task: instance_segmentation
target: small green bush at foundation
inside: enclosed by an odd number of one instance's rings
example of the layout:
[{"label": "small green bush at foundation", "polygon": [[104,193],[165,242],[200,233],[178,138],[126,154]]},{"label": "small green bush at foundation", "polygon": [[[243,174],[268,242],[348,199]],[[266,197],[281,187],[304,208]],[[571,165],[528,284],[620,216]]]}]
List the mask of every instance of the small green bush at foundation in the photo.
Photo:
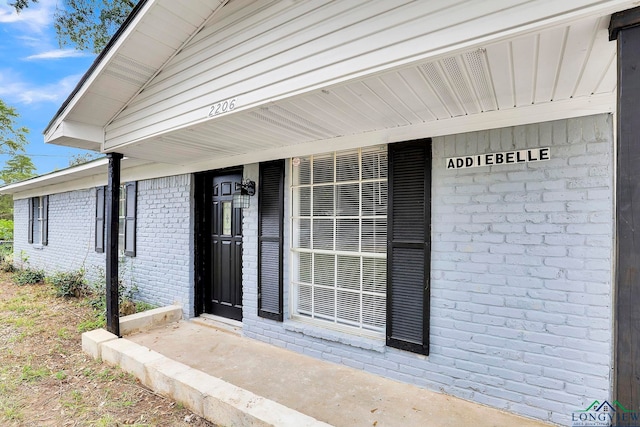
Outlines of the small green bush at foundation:
[{"label": "small green bush at foundation", "polygon": [[53,286],[56,291],[56,295],[60,297],[80,297],[88,294],[89,290],[85,278],[85,273],[83,269],[66,272],[58,272],[47,278],[47,282]]},{"label": "small green bush at foundation", "polygon": [[30,268],[26,268],[16,272],[14,276],[14,281],[16,284],[21,286],[26,285],[33,285],[44,282],[45,274],[43,270],[34,269]]}]

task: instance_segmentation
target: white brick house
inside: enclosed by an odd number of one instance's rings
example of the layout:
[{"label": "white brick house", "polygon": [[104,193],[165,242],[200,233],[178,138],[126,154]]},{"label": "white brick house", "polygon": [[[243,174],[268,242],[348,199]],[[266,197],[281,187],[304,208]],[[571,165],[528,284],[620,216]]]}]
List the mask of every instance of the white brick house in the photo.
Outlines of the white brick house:
[{"label": "white brick house", "polygon": [[[615,250],[629,240],[617,230],[625,168],[617,163],[625,133],[615,122],[628,110],[615,97],[625,78],[616,75],[622,60],[607,30],[612,14],[635,6],[632,1],[484,2],[471,5],[442,2],[228,2],[142,1],[54,118],[45,133],[46,142],[96,149],[112,157],[4,187],[15,199],[15,252],[28,256],[29,264],[52,271],[83,267],[89,272],[105,266],[105,236],[120,219],[120,258],[141,299],[157,304],[181,303],[187,317],[211,314],[240,321],[244,335],[313,356],[553,423],[572,425],[572,414],[599,400],[616,401],[640,412],[640,402],[625,381],[638,362],[619,345],[637,324],[621,320],[620,292],[630,286],[615,274],[627,268]],[[123,185],[121,216],[110,221],[103,211],[110,192],[103,187],[117,166],[114,153],[124,154],[120,181]],[[254,181],[257,193],[243,209],[233,196]],[[625,14],[612,20],[612,38],[627,31]],[[171,32],[157,22],[172,22]]]}]

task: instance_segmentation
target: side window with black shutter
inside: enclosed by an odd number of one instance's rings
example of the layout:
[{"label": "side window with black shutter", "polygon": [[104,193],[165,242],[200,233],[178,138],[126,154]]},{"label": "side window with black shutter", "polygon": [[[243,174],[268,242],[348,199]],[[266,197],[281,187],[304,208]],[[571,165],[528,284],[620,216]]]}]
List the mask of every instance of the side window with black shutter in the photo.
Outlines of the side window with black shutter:
[{"label": "side window with black shutter", "polygon": [[43,246],[48,245],[48,214],[49,196],[42,196],[41,199],[42,210],[41,213],[41,228],[42,226],[41,235],[41,242]]},{"label": "side window with black shutter", "polygon": [[282,276],[284,201],[284,160],[261,163],[258,190],[259,219],[258,224],[258,315],[267,318],[279,321],[283,321],[283,280]]},{"label": "side window with black shutter", "polygon": [[28,199],[28,217],[29,215],[28,224],[28,243],[32,244],[34,241],[34,208],[35,198],[32,198]]},{"label": "side window with black shutter", "polygon": [[430,282],[431,192],[431,139],[389,144],[389,180],[387,250],[387,334],[386,341],[388,346],[422,354],[429,354]]},{"label": "side window with black shutter", "polygon": [[124,213],[125,218],[124,247],[124,252],[125,256],[136,257],[136,226],[137,204],[137,182],[133,182],[129,182],[124,185],[125,196],[126,198]]},{"label": "side window with black shutter", "polygon": [[44,246],[48,245],[48,208],[49,196],[43,196],[33,197],[29,199],[29,210],[28,233],[28,243],[38,244]]},{"label": "side window with black shutter", "polygon": [[96,205],[95,228],[95,251],[99,253],[104,253],[105,233],[105,187],[97,187],[96,190]]},{"label": "side window with black shutter", "polygon": [[[134,257],[136,254],[136,226],[137,204],[137,182],[129,182],[120,186],[120,199],[118,205],[118,212],[119,233],[118,246],[121,255]],[[96,190],[96,204],[95,227],[96,231],[95,240],[95,250],[99,253],[103,253],[105,249],[105,241],[106,219],[105,213],[106,205],[106,187],[98,187]]]}]

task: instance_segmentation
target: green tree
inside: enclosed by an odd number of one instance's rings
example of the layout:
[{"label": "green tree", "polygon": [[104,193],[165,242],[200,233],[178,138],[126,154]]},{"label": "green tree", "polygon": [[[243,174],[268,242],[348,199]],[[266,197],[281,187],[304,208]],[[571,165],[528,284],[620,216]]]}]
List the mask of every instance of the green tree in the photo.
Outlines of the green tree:
[{"label": "green tree", "polygon": [[[63,0],[63,6],[57,9],[54,18],[54,24],[60,46],[73,46],[79,50],[90,50],[96,53],[101,52],[111,37],[126,19],[138,0]],[[16,0],[9,3],[18,13],[39,0]]]},{"label": "green tree", "polygon": [[29,156],[24,154],[14,154],[6,163],[3,169],[0,170],[0,179],[3,183],[5,185],[24,180],[35,176],[35,172],[36,168]]},{"label": "green tree", "polygon": [[6,105],[0,98],[0,154],[8,154],[13,155],[20,151],[23,151],[28,142],[26,136],[28,132],[28,129],[24,127],[18,127],[17,120],[19,116],[15,109]]},{"label": "green tree", "polygon": [[[14,108],[8,106],[0,98],[0,154],[7,154],[12,156],[7,162],[2,170],[0,170],[0,180],[4,185],[34,176],[35,168],[31,160],[28,156],[19,153],[23,151],[28,142],[27,137],[28,130],[24,127],[19,127],[17,120],[19,116]],[[10,220],[13,215],[13,203],[12,196],[8,195],[0,195],[0,219]]]},{"label": "green tree", "polygon": [[[0,170],[0,180],[2,181],[2,185],[6,185],[27,179],[36,175],[35,172],[36,168],[30,157],[24,154],[14,154],[6,163],[3,169]],[[0,196],[0,220],[12,220],[13,216],[13,199],[12,195],[5,194]],[[5,222],[4,224],[5,228],[8,228]]]}]

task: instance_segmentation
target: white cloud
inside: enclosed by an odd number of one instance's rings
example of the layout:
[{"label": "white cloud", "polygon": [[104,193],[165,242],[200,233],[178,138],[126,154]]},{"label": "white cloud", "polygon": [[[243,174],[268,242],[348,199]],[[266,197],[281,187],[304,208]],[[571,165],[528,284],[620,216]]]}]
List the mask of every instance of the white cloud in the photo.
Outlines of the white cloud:
[{"label": "white cloud", "polygon": [[32,104],[44,102],[61,103],[75,87],[82,75],[78,74],[68,76],[55,83],[37,86],[21,80],[13,73],[0,71],[0,98],[6,100],[10,105],[15,103],[26,104]]},{"label": "white cloud", "polygon": [[34,32],[41,32],[51,25],[56,6],[56,0],[39,0],[38,3],[32,3],[29,8],[25,9],[19,13],[16,13],[15,9],[7,4],[4,0],[0,4],[0,23],[14,24],[18,26],[23,26],[24,29]]},{"label": "white cloud", "polygon": [[37,54],[31,55],[23,59],[29,60],[52,59],[57,59],[74,57],[78,57],[91,56],[91,54],[73,49],[56,49],[47,51]]},{"label": "white cloud", "polygon": [[47,43],[42,37],[38,37],[23,35],[19,35],[21,36],[16,36],[15,38],[20,41],[22,45],[29,47],[35,48],[39,48],[44,45],[48,45],[48,41]]}]

